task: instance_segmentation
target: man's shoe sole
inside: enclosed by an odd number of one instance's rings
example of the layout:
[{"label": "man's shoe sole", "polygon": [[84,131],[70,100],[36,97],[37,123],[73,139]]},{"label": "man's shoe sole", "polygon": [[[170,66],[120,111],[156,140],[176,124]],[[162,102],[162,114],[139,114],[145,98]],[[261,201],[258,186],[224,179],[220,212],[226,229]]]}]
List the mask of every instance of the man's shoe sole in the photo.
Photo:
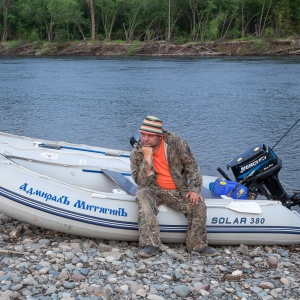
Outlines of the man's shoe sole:
[{"label": "man's shoe sole", "polygon": [[218,254],[220,253],[212,253],[210,254],[198,252],[201,256],[213,256],[211,257],[216,256],[220,255]]},{"label": "man's shoe sole", "polygon": [[159,253],[159,251],[156,252],[152,254],[150,254],[143,252],[139,252],[139,256],[145,258],[147,258],[158,255]]}]

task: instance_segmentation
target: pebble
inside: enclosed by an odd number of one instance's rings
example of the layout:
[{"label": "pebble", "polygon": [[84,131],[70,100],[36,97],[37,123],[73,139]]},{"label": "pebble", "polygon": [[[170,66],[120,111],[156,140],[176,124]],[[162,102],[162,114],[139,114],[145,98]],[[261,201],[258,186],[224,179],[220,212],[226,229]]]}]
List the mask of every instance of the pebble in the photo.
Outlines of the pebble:
[{"label": "pebble", "polygon": [[277,258],[273,256],[269,256],[268,260],[267,261],[269,266],[272,267],[276,267],[278,263],[278,259]]},{"label": "pebble", "polygon": [[300,298],[300,280],[299,276],[300,260],[300,246],[256,246],[244,245],[215,247],[221,254],[215,257],[202,257],[196,252],[188,253],[184,244],[161,245],[160,254],[154,257],[143,259],[138,256],[139,248],[137,242],[106,241],[73,236],[61,233],[50,231],[22,223],[0,214],[0,300],[106,300],[141,299],[162,300],[185,299],[189,300],[200,299],[221,299],[232,300],[261,299],[265,300],[284,299],[294,300]]}]

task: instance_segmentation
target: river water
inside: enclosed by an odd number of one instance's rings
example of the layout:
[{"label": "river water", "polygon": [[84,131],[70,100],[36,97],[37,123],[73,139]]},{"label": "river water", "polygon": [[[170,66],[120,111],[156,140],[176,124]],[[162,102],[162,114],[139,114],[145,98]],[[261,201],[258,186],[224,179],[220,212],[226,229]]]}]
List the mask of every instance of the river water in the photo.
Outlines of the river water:
[{"label": "river water", "polygon": [[[188,141],[198,160],[204,174],[218,176],[217,167],[221,167],[232,177],[231,171],[226,171],[226,166],[235,155],[258,143],[265,143],[272,146],[285,134],[300,117],[300,57],[202,58],[143,58],[139,57],[113,58],[72,58],[0,58],[0,99],[1,121],[0,131],[50,140],[72,142],[125,150],[130,150],[129,138],[146,115],[154,115],[163,119],[165,128],[178,133]],[[283,160],[283,168],[280,173],[280,179],[293,188],[300,188],[299,172],[300,164],[300,121],[282,140],[274,149],[276,154]]]}]

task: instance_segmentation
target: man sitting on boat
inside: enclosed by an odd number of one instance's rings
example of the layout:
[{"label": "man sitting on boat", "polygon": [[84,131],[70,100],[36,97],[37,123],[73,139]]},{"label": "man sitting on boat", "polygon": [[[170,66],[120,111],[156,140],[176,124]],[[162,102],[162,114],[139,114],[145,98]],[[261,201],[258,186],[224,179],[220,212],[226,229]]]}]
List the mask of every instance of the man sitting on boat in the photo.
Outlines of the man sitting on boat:
[{"label": "man sitting on boat", "polygon": [[161,244],[159,223],[157,217],[159,205],[163,204],[183,213],[188,221],[188,228],[186,242],[188,252],[195,251],[202,255],[211,256],[219,255],[217,251],[207,245],[206,218],[206,206],[204,202],[204,198],[199,194],[202,184],[202,177],[199,166],[186,141],[179,136],[166,130],[162,129],[162,122],[159,118],[152,116],[148,116],[144,120],[139,130],[141,134],[140,140],[136,146],[132,151],[130,156],[132,176],[138,187],[136,196],[138,206],[139,242],[141,247],[140,256],[145,257],[150,257],[159,253],[159,248]]}]

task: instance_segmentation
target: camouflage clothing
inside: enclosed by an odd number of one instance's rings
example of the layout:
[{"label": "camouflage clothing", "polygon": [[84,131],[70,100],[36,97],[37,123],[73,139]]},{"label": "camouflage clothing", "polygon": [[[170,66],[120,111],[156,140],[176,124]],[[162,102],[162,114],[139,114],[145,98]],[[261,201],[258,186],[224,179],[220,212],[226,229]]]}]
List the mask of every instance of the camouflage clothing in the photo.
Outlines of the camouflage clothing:
[{"label": "camouflage clothing", "polygon": [[159,187],[156,183],[156,175],[153,164],[151,167],[151,174],[147,177],[146,172],[147,164],[143,157],[142,150],[142,146],[140,141],[132,151],[130,156],[132,176],[138,186],[137,194],[138,210],[138,216],[140,236],[140,246],[152,245],[156,247],[160,246],[159,224],[157,218],[158,206],[164,204],[177,210],[182,212],[186,217],[188,221],[188,228],[186,244],[188,251],[196,250],[200,250],[207,245],[206,230],[206,205],[201,201],[195,205],[191,204],[189,199],[185,198],[186,193],[190,191],[199,193],[202,185],[202,177],[198,164],[185,140],[173,133],[164,130],[163,136],[167,161],[169,166],[171,175],[178,189],[176,190],[165,190]]}]

